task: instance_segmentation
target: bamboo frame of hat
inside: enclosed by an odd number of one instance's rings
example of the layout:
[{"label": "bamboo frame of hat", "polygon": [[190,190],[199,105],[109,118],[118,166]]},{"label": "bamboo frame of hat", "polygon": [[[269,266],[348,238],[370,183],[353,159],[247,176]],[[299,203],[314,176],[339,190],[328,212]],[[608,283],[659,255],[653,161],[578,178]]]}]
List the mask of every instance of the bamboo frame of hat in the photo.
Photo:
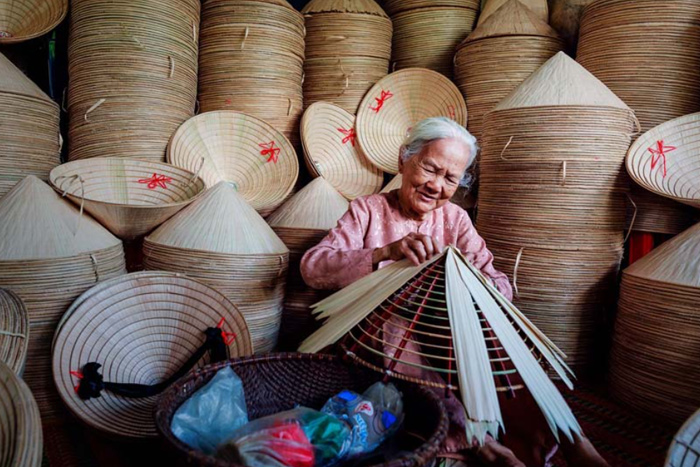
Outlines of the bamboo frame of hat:
[{"label": "bamboo frame of hat", "polygon": [[14,44],[44,35],[56,27],[65,17],[68,11],[68,0],[8,0],[0,3],[0,44]]},{"label": "bamboo frame of hat", "polygon": [[700,451],[700,411],[697,411],[686,421],[675,436],[669,449],[664,465],[664,467],[697,467],[700,459],[696,453]]}]

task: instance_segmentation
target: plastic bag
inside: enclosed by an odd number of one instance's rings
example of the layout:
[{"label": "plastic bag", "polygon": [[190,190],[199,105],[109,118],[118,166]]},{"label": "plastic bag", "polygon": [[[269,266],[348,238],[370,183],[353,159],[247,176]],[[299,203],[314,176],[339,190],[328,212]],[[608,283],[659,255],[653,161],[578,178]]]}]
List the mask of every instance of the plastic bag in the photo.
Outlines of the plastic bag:
[{"label": "plastic bag", "polygon": [[231,439],[237,429],[248,423],[248,417],[242,381],[230,367],[225,367],[217,372],[210,382],[201,388],[179,407],[175,414],[171,423],[171,428],[175,436],[193,448],[200,450],[208,454],[213,454],[219,445]]}]

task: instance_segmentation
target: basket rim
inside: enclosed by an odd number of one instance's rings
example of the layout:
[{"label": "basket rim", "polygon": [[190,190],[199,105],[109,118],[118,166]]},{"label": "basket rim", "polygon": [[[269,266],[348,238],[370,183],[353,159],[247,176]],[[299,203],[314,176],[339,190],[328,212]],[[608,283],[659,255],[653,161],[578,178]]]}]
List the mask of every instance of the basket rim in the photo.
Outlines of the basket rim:
[{"label": "basket rim", "polygon": [[47,26],[32,34],[20,36],[13,36],[4,38],[0,38],[0,45],[9,45],[24,42],[44,35],[56,28],[66,17],[69,9],[69,0],[59,0],[62,6],[62,11],[59,18]]}]

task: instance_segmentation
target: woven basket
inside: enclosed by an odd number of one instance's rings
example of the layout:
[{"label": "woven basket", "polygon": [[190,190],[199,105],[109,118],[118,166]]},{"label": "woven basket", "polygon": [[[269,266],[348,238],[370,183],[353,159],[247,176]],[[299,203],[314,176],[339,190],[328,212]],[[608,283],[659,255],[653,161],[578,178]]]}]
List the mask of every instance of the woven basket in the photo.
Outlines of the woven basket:
[{"label": "woven basket", "polygon": [[698,411],[686,421],[675,436],[670,448],[663,467],[697,467],[700,463],[700,411]]},{"label": "woven basket", "polygon": [[301,124],[301,135],[306,165],[312,176],[321,176],[349,200],[375,193],[380,189],[383,181],[383,172],[373,166],[359,150],[355,128],[355,117],[338,106],[323,102],[319,102],[310,106],[304,114]]},{"label": "woven basket", "polygon": [[65,17],[68,11],[68,0],[3,0],[0,4],[0,44],[7,44],[18,43],[44,35],[56,27]]},{"label": "woven basket", "polygon": [[467,108],[459,89],[448,79],[436,72],[425,69],[407,69],[388,75],[373,86],[362,101],[357,115],[356,128],[360,149],[376,167],[395,175],[398,171],[399,149],[412,126],[426,118],[440,116],[449,117],[464,126],[467,122]]},{"label": "woven basket", "polygon": [[235,337],[228,348],[233,357],[253,354],[250,337],[242,315],[224,295],[202,283],[177,274],[161,272],[142,272],[130,274],[104,282],[89,290],[78,298],[61,320],[53,342],[52,361],[54,380],[64,402],[77,417],[91,427],[111,434],[132,438],[151,438],[157,436],[151,413],[157,397],[134,399],[118,396],[104,390],[99,398],[84,401],[79,398],[74,388],[80,381],[74,376],[88,361],[102,364],[101,372],[105,381],[120,383],[153,384],[166,379],[180,368],[205,341],[204,330],[215,326],[223,319],[222,330]]},{"label": "woven basket", "polygon": [[27,350],[29,339],[29,327],[27,310],[22,300],[14,293],[8,290],[0,289],[0,361],[4,362],[8,367],[18,375],[21,376],[24,369]]},{"label": "woven basket", "polygon": [[89,160],[70,162],[56,167],[50,174],[51,183],[59,193],[64,193],[76,204],[82,207],[117,236],[124,239],[132,239],[145,235],[193,201],[205,188],[204,182],[195,174],[183,169],[163,163],[125,159],[105,158],[94,158]]},{"label": "woven basket", "polygon": [[295,150],[285,136],[263,120],[245,114],[232,111],[206,112],[187,121],[173,135],[168,147],[168,162],[174,165],[199,174],[209,188],[221,181],[232,182],[248,203],[264,216],[269,214],[287,198],[296,183],[299,171],[298,161]]},{"label": "woven basket", "polygon": [[[255,419],[294,408],[298,404],[318,410],[331,396],[345,389],[361,392],[379,379],[377,375],[357,367],[346,364],[335,356],[292,353],[234,360],[209,366],[191,373],[169,389],[160,400],[155,415],[159,432],[182,459],[194,465],[220,467],[231,465],[194,450],[175,437],[170,428],[173,415],[181,404],[206,383],[222,368],[230,366],[243,381],[249,417]],[[435,394],[423,388],[398,381],[398,387],[403,392],[405,413],[404,432],[413,433],[415,439],[405,447],[406,454],[380,465],[386,467],[420,467],[428,464],[436,457],[446,436],[448,423],[447,413],[443,404]]]},{"label": "woven basket", "polygon": [[70,37],[68,50],[69,70],[69,85],[67,99],[69,118],[68,144],[70,160],[98,157],[125,157],[163,161],[168,140],[177,127],[194,114],[197,87],[198,29],[200,18],[200,2],[196,0],[76,0],[71,3]]},{"label": "woven basket", "polygon": [[0,449],[0,465],[11,467],[38,467],[42,465],[43,447],[43,439],[41,422],[37,405],[27,385],[6,365],[0,361],[0,413],[0,440],[2,440],[2,449]]}]

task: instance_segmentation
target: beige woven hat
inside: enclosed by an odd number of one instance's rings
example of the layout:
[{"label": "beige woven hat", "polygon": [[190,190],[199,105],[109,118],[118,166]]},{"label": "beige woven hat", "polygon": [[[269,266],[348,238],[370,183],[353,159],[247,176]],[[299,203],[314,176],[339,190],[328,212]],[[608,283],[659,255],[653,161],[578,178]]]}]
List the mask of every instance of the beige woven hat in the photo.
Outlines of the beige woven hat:
[{"label": "beige woven hat", "polygon": [[0,44],[19,43],[46,34],[57,26],[66,16],[68,9],[68,0],[3,0],[0,4]]},{"label": "beige woven hat", "polygon": [[700,463],[700,457],[697,452],[700,452],[700,409],[687,420],[674,437],[665,460],[664,467],[697,467]]},{"label": "beige woven hat", "polygon": [[358,197],[375,193],[380,189],[383,181],[383,173],[370,162],[359,149],[355,127],[355,117],[340,107],[324,102],[317,102],[309,107],[304,114],[301,124],[301,135],[306,165],[310,173],[316,177],[322,176],[345,197],[351,200]]},{"label": "beige woven hat", "polygon": [[[62,399],[75,415],[90,427],[115,435],[131,438],[153,438],[157,436],[152,416],[153,405],[158,397],[136,398],[121,397],[105,390],[96,398],[82,401],[74,389],[81,379],[81,372],[85,364],[95,362],[101,365],[100,372],[107,382],[152,385],[165,380],[178,371],[206,340],[205,330],[219,326],[230,337],[226,343],[232,358],[252,354],[250,337],[242,315],[235,306],[217,290],[182,275],[162,272],[141,272],[127,275],[104,282],[83,294],[66,313],[60,323],[53,342],[52,361],[54,380]],[[205,364],[205,358],[197,366]]]},{"label": "beige woven hat", "polygon": [[203,180],[189,171],[164,163],[116,158],[94,158],[89,160],[68,162],[57,167],[50,174],[51,183],[58,192],[64,194],[76,204],[87,211],[120,238],[130,239],[145,235],[193,201],[205,188]]},{"label": "beige woven hat", "polygon": [[[517,0],[530,10],[543,22],[548,23],[549,21],[549,12],[547,0]],[[477,27],[482,25],[483,23],[509,0],[487,0],[481,12],[478,19]]]},{"label": "beige woven hat", "polygon": [[337,221],[348,209],[350,203],[323,177],[318,177],[293,196],[272,214],[267,220],[268,224],[273,228],[304,229],[321,230],[326,231],[336,226]]},{"label": "beige woven hat", "polygon": [[700,113],[693,113],[664,123],[650,130],[637,139],[630,149],[626,161],[627,170],[633,180],[643,187],[655,193],[700,209],[700,158],[697,154],[700,150]]},{"label": "beige woven hat", "polygon": [[263,215],[269,214],[285,200],[296,183],[299,171],[298,161],[295,150],[284,135],[262,120],[242,113],[231,111],[218,111],[201,114],[185,122],[173,135],[168,147],[168,162],[196,173],[203,178],[209,188],[222,181],[232,182],[250,205]]},{"label": "beige woven hat", "polygon": [[458,88],[448,79],[439,73],[425,69],[406,69],[391,74],[376,83],[368,92],[361,104],[357,115],[356,128],[360,148],[373,164],[384,171],[394,174],[398,173],[398,160],[400,147],[412,126],[428,117],[444,116],[452,119],[464,126],[467,121],[467,110],[465,102]]},{"label": "beige woven hat", "polygon": [[0,288],[0,360],[10,367],[16,374],[21,376],[24,368],[29,339],[29,327],[27,310],[21,298],[9,290]]},{"label": "beige woven hat", "polygon": [[42,465],[43,455],[43,439],[41,422],[37,405],[27,385],[4,363],[0,360],[0,400],[4,403],[0,404],[0,438],[2,442],[0,453],[0,465],[6,466],[29,467],[38,467]]}]

